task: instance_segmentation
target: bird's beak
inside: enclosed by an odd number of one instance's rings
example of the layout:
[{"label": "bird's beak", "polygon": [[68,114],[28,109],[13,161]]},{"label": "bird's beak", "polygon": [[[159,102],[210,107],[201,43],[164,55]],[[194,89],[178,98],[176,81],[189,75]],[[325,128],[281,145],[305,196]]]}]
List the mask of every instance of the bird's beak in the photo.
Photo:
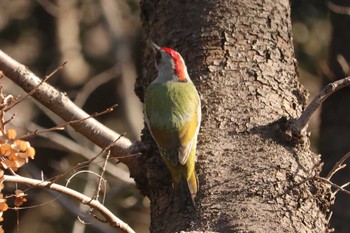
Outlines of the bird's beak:
[{"label": "bird's beak", "polygon": [[149,44],[155,49],[158,51],[161,50],[161,47],[154,43],[153,41],[149,40]]}]

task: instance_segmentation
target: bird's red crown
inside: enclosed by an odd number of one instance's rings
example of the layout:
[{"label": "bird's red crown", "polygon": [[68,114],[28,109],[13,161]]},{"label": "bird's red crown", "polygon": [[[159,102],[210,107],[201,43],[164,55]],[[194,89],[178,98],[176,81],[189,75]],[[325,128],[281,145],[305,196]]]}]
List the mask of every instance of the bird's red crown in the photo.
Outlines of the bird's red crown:
[{"label": "bird's red crown", "polygon": [[173,58],[175,65],[175,66],[174,70],[179,79],[179,81],[184,82],[186,82],[186,67],[180,54],[174,50],[170,48],[165,47],[160,49],[164,51],[168,54]]}]

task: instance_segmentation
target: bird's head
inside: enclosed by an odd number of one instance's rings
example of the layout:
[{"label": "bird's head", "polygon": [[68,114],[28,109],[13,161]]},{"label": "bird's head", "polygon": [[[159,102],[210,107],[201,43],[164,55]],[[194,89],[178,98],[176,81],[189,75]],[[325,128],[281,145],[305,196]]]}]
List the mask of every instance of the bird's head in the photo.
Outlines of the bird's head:
[{"label": "bird's head", "polygon": [[158,76],[156,80],[156,81],[163,82],[171,81],[180,82],[191,82],[187,70],[187,68],[183,59],[180,54],[176,51],[170,48],[164,47],[162,48],[155,44],[156,43],[151,42],[152,46],[156,49],[157,53],[156,57],[158,72]]}]

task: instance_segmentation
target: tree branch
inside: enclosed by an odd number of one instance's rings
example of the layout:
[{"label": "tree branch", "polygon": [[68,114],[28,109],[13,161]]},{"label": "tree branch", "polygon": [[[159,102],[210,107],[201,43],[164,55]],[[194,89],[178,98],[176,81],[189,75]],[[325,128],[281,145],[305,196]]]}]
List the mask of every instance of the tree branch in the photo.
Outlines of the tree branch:
[{"label": "tree branch", "polygon": [[289,127],[291,130],[293,134],[295,134],[300,135],[305,129],[310,119],[313,114],[328,97],[337,91],[345,87],[350,86],[350,77],[347,77],[329,84],[323,88],[320,92],[307,107],[303,112],[301,116],[298,118],[291,121]]},{"label": "tree branch", "polygon": [[130,168],[130,167],[137,168],[138,166],[132,156],[126,156],[128,155],[142,150],[140,143],[133,144],[130,140],[125,137],[121,137],[118,141],[114,141],[121,136],[105,126],[93,118],[89,118],[89,114],[88,114],[78,107],[69,99],[65,93],[60,92],[47,83],[41,83],[41,79],[34,74],[26,67],[16,61],[0,50],[0,71],[28,93],[37,87],[37,90],[31,95],[39,102],[67,122],[72,121],[76,121],[70,125],[76,130],[101,148],[105,148],[113,144],[111,148],[111,156],[117,157]]},{"label": "tree branch", "polygon": [[97,210],[105,217],[107,222],[113,227],[117,228],[126,233],[135,233],[133,229],[132,229],[125,223],[118,218],[103,205],[97,200],[95,200],[78,192],[67,187],[46,181],[43,181],[24,177],[18,176],[4,175],[4,182],[20,183],[28,185],[37,187],[46,188],[68,195],[76,199],[82,203],[91,207]]}]

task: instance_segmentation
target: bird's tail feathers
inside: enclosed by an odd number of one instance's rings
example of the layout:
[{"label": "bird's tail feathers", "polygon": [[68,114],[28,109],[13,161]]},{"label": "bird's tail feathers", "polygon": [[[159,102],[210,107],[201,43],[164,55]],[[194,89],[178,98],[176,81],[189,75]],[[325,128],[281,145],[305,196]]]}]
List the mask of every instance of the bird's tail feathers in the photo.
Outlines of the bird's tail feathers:
[{"label": "bird's tail feathers", "polygon": [[191,176],[188,180],[184,178],[181,179],[179,184],[178,185],[178,196],[180,200],[181,207],[184,209],[185,207],[189,205],[193,207],[195,207],[195,197],[198,190],[198,183],[196,175],[194,171]]}]

